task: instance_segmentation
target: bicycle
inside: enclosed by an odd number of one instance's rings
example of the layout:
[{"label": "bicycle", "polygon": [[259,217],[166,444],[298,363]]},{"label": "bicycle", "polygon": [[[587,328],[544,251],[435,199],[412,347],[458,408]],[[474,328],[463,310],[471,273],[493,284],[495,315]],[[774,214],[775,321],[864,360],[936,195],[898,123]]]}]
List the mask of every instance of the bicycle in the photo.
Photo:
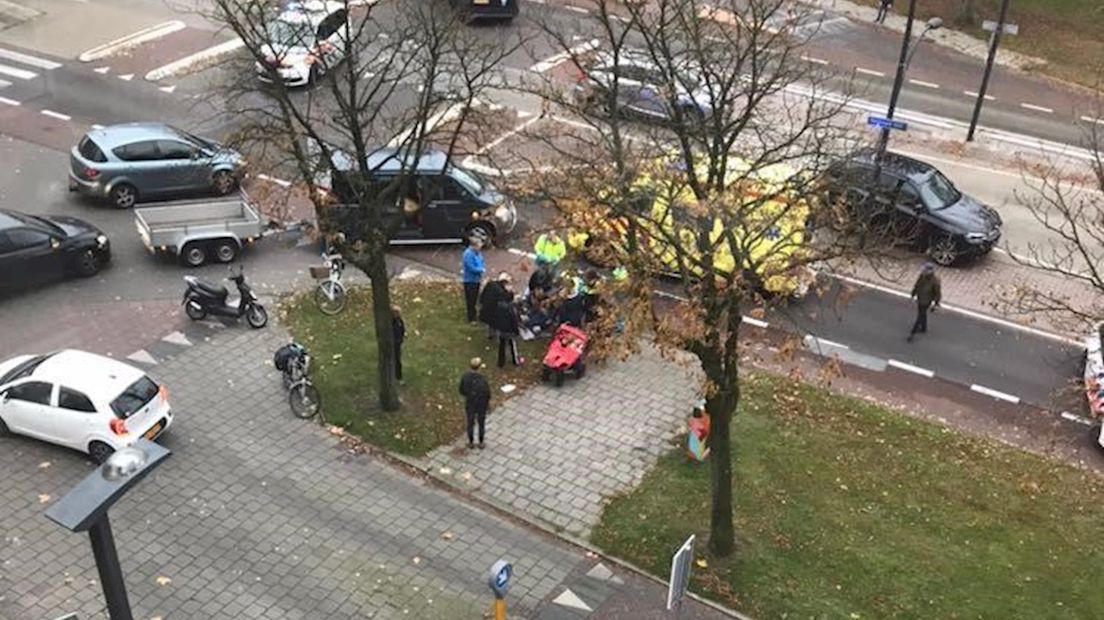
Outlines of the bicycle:
[{"label": "bicycle", "polygon": [[301,419],[310,419],[321,412],[321,398],[319,390],[315,387],[309,375],[311,357],[304,347],[297,343],[291,343],[278,350],[275,355],[275,365],[283,374],[283,382],[289,392],[288,401],[294,415]]},{"label": "bicycle", "polygon": [[345,307],[347,300],[347,291],[341,280],[345,265],[343,257],[339,254],[331,254],[323,253],[324,266],[310,266],[311,276],[317,280],[321,280],[316,287],[314,293],[314,300],[320,311],[327,316],[332,316],[341,312]]}]

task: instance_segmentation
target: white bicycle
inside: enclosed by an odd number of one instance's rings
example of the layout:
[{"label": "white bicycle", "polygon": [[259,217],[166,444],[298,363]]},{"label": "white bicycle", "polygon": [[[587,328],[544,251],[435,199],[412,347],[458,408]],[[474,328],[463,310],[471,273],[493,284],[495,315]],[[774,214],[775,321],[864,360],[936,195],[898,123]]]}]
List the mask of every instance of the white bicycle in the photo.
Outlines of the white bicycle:
[{"label": "white bicycle", "polygon": [[324,266],[311,266],[310,271],[313,278],[320,281],[315,289],[314,296],[315,303],[323,314],[331,316],[340,313],[345,307],[347,300],[347,291],[341,279],[345,264],[343,257],[339,254],[323,254]]}]

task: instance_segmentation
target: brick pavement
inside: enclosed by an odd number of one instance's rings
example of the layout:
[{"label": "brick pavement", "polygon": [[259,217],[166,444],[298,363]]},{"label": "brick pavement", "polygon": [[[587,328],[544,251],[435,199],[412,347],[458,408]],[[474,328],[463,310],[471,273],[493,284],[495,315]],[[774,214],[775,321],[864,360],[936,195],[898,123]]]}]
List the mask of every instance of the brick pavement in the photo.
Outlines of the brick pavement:
[{"label": "brick pavement", "polygon": [[587,537],[600,518],[606,497],[633,489],[684,428],[685,420],[696,397],[698,386],[689,370],[664,359],[653,348],[645,347],[639,355],[601,367],[592,367],[582,380],[568,379],[563,387],[535,386],[488,414],[486,451],[467,451],[465,436],[432,452],[423,460],[423,467],[477,493],[574,536]]}]

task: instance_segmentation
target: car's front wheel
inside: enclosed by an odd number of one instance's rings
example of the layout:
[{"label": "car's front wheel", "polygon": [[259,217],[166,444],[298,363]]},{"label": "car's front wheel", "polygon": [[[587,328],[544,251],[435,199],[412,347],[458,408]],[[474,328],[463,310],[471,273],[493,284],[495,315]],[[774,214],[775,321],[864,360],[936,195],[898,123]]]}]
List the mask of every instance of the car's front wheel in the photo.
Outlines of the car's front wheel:
[{"label": "car's front wheel", "polygon": [[115,451],[113,447],[103,442],[98,441],[94,441],[89,444],[88,453],[89,455],[95,463],[100,464],[104,463]]},{"label": "car's front wheel", "polygon": [[90,277],[98,273],[102,265],[99,255],[91,248],[80,253],[76,258],[74,265],[76,273],[83,277]]},{"label": "car's front wheel", "polygon": [[957,261],[960,255],[957,242],[952,235],[941,235],[933,239],[929,244],[928,253],[932,261],[941,266],[951,266]]},{"label": "car's front wheel", "polygon": [[226,170],[220,170],[215,172],[212,178],[212,186],[215,193],[220,196],[229,194],[234,190],[237,184],[237,180],[231,172]]}]

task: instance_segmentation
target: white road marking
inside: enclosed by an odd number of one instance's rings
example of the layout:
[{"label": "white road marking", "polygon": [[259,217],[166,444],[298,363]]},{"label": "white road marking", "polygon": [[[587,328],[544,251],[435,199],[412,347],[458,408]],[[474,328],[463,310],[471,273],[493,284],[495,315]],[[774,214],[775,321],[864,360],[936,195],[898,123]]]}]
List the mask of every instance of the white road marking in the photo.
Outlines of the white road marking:
[{"label": "white road marking", "polygon": [[141,349],[127,356],[126,359],[149,365],[157,365],[157,360],[153,356],[144,349]]},{"label": "white road marking", "polygon": [[556,66],[564,61],[590,51],[598,47],[601,42],[597,39],[591,39],[591,40],[572,47],[568,49],[536,63],[528,69],[532,72],[542,73]]},{"label": "white road marking", "polygon": [[586,8],[580,7],[573,5],[567,5],[563,8],[577,13],[589,15],[590,11]]},{"label": "white road marking", "polygon": [[761,328],[767,328],[769,324],[765,321],[752,317],[745,315],[741,317],[742,321],[740,322],[753,326]]},{"label": "white road marking", "polygon": [[293,184],[291,182],[286,180],[270,176],[262,173],[257,175],[257,178],[270,182],[285,188],[289,187]]},{"label": "white road marking", "polygon": [[98,124],[92,124],[91,127],[94,130],[100,130],[104,128],[104,125]]},{"label": "white road marking", "polygon": [[885,77],[885,74],[882,72],[868,69],[861,67],[855,67],[855,72],[878,77]]},{"label": "white road marking", "polygon": [[170,94],[174,92],[177,86],[175,85],[169,85],[171,86],[160,87],[159,90],[168,94]]},{"label": "white road marking", "polygon": [[845,350],[850,350],[849,345],[844,344],[840,343],[813,335],[806,336],[819,344],[831,347],[833,347]]},{"label": "white road marking", "polygon": [[828,65],[829,63],[827,60],[819,58],[806,56],[802,55],[801,58],[804,61],[820,65]]},{"label": "white road marking", "polygon": [[51,70],[59,68],[63,65],[57,62],[32,56],[9,50],[0,48],[0,58],[13,61],[22,64],[35,67],[46,70]]},{"label": "white road marking", "polygon": [[[437,127],[443,123],[448,122],[454,119],[462,113],[465,107],[463,103],[454,103],[447,108],[434,114],[425,121],[425,133],[431,132]],[[413,134],[417,127],[411,127],[402,131],[388,142],[388,146],[394,148],[403,145]]]},{"label": "white road marking", "polygon": [[1045,113],[1053,113],[1053,109],[1049,108],[1021,102],[1020,106],[1026,109],[1032,110]]},{"label": "white road marking", "polygon": [[929,378],[934,377],[934,372],[924,368],[898,361],[893,359],[888,359],[888,365],[904,371],[916,374]]},{"label": "white road marking", "polygon": [[21,105],[20,102],[15,100],[4,97],[0,97],[0,103],[11,106],[17,106]]},{"label": "white road marking", "polygon": [[110,71],[110,67],[108,66],[103,66],[105,67],[101,67],[94,69],[94,73],[95,72],[99,74],[105,74]]},{"label": "white road marking", "polygon": [[[968,96],[976,99],[978,97],[979,93],[973,91],[965,90],[964,89],[963,93]],[[993,97],[987,94],[985,97],[985,101],[995,101],[995,97]]]},{"label": "white road marking", "polygon": [[133,79],[134,75],[135,74],[127,74],[123,75],[115,76],[119,79],[123,81],[129,81]]},{"label": "white road marking", "polygon": [[1021,401],[1018,397],[996,390],[976,384],[972,384],[970,388],[972,391],[989,396],[993,398],[1016,404],[1017,404]]},{"label": "white road marking", "polygon": [[939,89],[941,87],[937,84],[925,81],[913,79],[909,79],[909,83],[919,86],[935,89]]},{"label": "white road marking", "polygon": [[4,88],[8,87],[12,85],[12,83],[5,80],[0,79],[0,88]]},{"label": "white road marking", "polygon": [[162,341],[183,346],[192,346],[192,342],[180,331],[175,331],[161,338]]},{"label": "white road marking", "polygon": [[70,116],[47,109],[42,109],[44,110],[40,110],[40,114],[57,119],[65,121],[71,120]]},{"label": "white road marking", "polygon": [[1063,411],[1060,415],[1062,418],[1088,426],[1092,426],[1096,423],[1092,420],[1069,412]]},{"label": "white road marking", "polygon": [[1080,120],[1091,123],[1104,124],[1104,118],[1094,118],[1087,116],[1080,116]]},{"label": "white road marking", "polygon": [[82,62],[90,62],[97,59],[112,55],[126,48],[157,39],[185,28],[184,21],[174,20],[149,27],[124,36],[102,45],[94,47],[82,53],[77,57]]},{"label": "white road marking", "polygon": [[[939,308],[982,321],[992,323],[1006,328],[1028,333],[1068,345],[1082,347],[1081,342],[1062,335],[1031,327],[952,305],[941,304]],[[911,299],[910,293],[857,278],[840,274],[821,272],[823,275],[852,284],[879,291],[906,299]]]},{"label": "white road marking", "polygon": [[0,65],[0,74],[6,75],[24,80],[30,80],[36,78],[38,73],[1,64]]},{"label": "white road marking", "polygon": [[241,38],[235,38],[184,57],[148,72],[145,76],[146,81],[158,81],[182,73],[196,64],[211,61],[234,52],[246,45]]}]

